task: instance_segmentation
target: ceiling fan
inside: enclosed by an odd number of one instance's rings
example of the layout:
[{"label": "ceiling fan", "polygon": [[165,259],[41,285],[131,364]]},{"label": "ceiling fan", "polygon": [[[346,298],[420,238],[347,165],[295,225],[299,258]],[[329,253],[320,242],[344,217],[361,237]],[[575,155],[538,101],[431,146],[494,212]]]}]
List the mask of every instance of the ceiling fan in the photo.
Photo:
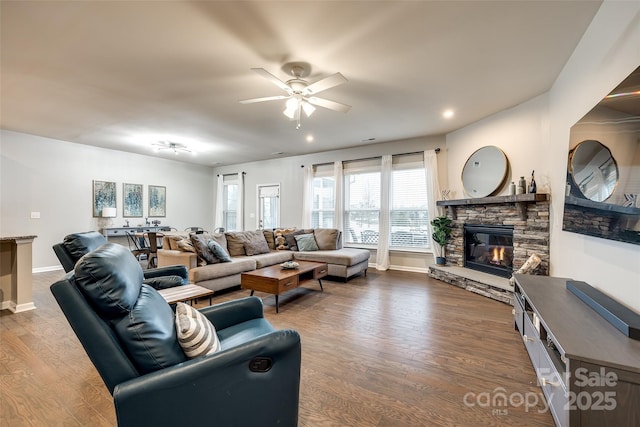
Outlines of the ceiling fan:
[{"label": "ceiling fan", "polygon": [[269,72],[262,68],[252,68],[252,70],[268,80],[286,92],[288,95],[281,95],[249,99],[240,101],[243,104],[247,104],[268,101],[287,99],[286,106],[283,114],[292,120],[296,120],[297,124],[296,129],[300,129],[300,119],[302,110],[308,118],[315,110],[315,106],[321,107],[344,113],[348,112],[351,108],[351,106],[315,96],[317,93],[347,82],[347,79],[339,72],[312,83],[302,79],[309,75],[310,69],[309,64],[302,62],[286,63],[282,68],[293,76],[293,78],[284,82]]}]

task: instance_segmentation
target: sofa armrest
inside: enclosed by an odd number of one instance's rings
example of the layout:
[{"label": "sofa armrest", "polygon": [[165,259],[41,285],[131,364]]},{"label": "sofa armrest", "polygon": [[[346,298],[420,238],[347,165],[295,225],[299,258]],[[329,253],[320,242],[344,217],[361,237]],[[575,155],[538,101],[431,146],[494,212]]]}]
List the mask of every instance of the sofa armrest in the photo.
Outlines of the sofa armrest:
[{"label": "sofa armrest", "polygon": [[[118,426],[163,425],[270,425],[297,426],[301,354],[300,336],[295,330],[278,330],[235,347],[207,356],[195,359],[130,380],[116,386],[113,394]],[[249,368],[253,366],[261,367],[255,357],[271,360],[272,364],[266,372]],[[203,416],[203,411],[209,411],[215,408],[214,413]]]},{"label": "sofa armrest", "polygon": [[184,265],[188,269],[197,267],[198,260],[196,254],[191,252],[185,252],[177,250],[162,249],[158,249],[157,255],[158,257],[158,267],[162,267],[174,265]]},{"label": "sofa armrest", "polygon": [[236,300],[229,301],[200,309],[199,311],[209,319],[216,329],[221,330],[234,325],[250,320],[264,317],[263,306],[262,300],[257,297],[247,297]]},{"label": "sofa armrest", "polygon": [[180,276],[183,280],[183,284],[188,284],[188,271],[185,265],[171,265],[169,266],[159,267],[157,268],[146,270],[143,272],[146,279],[156,278],[166,276]]}]

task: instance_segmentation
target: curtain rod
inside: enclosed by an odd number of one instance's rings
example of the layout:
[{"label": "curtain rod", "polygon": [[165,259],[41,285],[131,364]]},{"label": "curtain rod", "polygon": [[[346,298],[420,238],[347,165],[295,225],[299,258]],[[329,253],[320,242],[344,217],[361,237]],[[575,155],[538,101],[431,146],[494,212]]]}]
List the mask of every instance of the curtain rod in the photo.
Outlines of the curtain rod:
[{"label": "curtain rod", "polygon": [[[341,162],[359,161],[370,160],[374,159],[381,158],[381,156],[373,156],[371,157],[354,159],[350,160],[343,161]],[[415,152],[402,153],[394,154],[391,156],[399,156],[406,155],[421,154],[425,152],[423,151],[417,151]],[[323,162],[325,163],[320,163],[314,164],[311,166],[320,166],[333,164],[335,162]],[[434,149],[435,153],[438,154],[441,150],[439,147]],[[301,169],[302,168],[306,167],[303,165],[301,165]]]}]

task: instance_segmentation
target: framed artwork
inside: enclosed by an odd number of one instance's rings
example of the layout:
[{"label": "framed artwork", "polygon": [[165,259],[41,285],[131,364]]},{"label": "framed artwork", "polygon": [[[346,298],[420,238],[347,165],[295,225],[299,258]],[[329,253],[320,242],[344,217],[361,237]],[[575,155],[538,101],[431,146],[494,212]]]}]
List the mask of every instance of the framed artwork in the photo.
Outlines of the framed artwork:
[{"label": "framed artwork", "polygon": [[127,218],[132,217],[143,217],[143,184],[137,184],[123,183],[123,217]]},{"label": "framed artwork", "polygon": [[93,180],[93,217],[102,217],[102,210],[105,208],[116,208],[116,183],[114,182]]},{"label": "framed artwork", "polygon": [[158,186],[148,185],[148,192],[149,202],[148,206],[149,212],[149,217],[166,217],[166,187],[162,186]]}]

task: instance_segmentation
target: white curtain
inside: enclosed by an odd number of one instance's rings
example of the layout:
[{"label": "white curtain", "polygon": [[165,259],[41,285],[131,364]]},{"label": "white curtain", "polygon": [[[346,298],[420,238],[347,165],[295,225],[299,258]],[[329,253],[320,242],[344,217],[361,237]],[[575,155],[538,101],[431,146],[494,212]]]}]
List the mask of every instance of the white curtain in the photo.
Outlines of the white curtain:
[{"label": "white curtain", "polygon": [[214,222],[214,229],[221,228],[219,227],[224,227],[223,212],[223,203],[224,181],[224,176],[220,173],[217,178],[216,204]]},{"label": "white curtain", "polygon": [[314,170],[313,165],[307,166],[304,172],[303,183],[303,195],[302,206],[303,204],[301,225],[303,229],[312,228],[312,221],[313,199],[313,188]]},{"label": "white curtain", "polygon": [[238,198],[236,216],[236,223],[237,231],[244,231],[244,173],[240,172],[238,175]]},{"label": "white curtain", "polygon": [[[428,210],[430,221],[440,214],[436,202],[439,198],[441,192],[438,180],[438,175],[437,154],[435,150],[428,150],[424,152],[424,161],[426,178],[427,194]],[[437,253],[440,251],[439,245],[432,241],[431,244],[434,259],[441,254]],[[430,223],[429,222],[428,229],[429,236],[431,236],[432,232]]]},{"label": "white curtain", "polygon": [[392,169],[392,155],[382,155],[381,180],[381,196],[380,205],[379,232],[376,262],[376,270],[388,270],[390,265],[389,254],[390,217],[389,212],[391,207],[390,202],[391,177]]},{"label": "white curtain", "polygon": [[343,219],[344,207],[344,202],[343,193],[344,181],[343,168],[342,161],[336,161],[334,164],[335,197],[334,214],[334,228],[335,228],[343,232],[343,242],[345,238],[343,228],[344,217]]}]

